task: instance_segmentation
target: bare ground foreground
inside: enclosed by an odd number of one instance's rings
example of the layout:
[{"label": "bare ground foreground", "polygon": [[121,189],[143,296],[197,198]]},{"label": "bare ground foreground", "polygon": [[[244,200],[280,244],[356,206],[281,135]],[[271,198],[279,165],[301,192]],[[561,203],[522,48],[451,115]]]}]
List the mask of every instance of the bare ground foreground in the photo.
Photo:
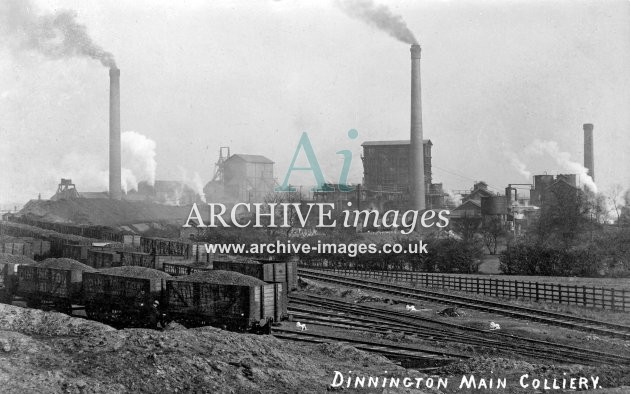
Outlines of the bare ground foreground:
[{"label": "bare ground foreground", "polygon": [[[102,324],[57,313],[0,304],[0,393],[112,393],[131,392],[150,393],[183,392],[232,393],[317,393],[330,391],[335,371],[366,376],[428,378],[426,374],[398,366],[384,358],[365,353],[348,346],[324,344],[315,345],[281,341],[273,337],[239,334],[209,328],[187,329],[174,325],[163,331],[140,329],[117,330]],[[621,387],[627,379],[628,371],[613,366],[587,367],[576,365],[552,365],[536,364],[497,357],[480,356],[470,360],[458,362],[435,372],[434,378],[440,377],[449,379],[448,389],[389,388],[367,389],[339,388],[333,389],[345,392],[393,393],[416,392],[500,393],[535,392],[518,388],[518,377],[525,373],[541,377],[569,375],[599,375],[602,388],[596,392],[630,393],[630,387]],[[505,376],[510,384],[506,390],[458,390],[462,374],[480,377]]]}]

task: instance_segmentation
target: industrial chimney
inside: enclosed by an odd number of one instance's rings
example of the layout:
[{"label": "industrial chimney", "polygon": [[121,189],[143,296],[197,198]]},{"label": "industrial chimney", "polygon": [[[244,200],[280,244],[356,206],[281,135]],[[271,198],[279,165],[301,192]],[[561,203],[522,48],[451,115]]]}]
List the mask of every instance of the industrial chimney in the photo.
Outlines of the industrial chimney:
[{"label": "industrial chimney", "polygon": [[120,119],[120,70],[117,68],[110,68],[109,72],[110,78],[110,100],[109,123],[110,134],[109,149],[109,195],[111,199],[120,200],[122,196],[121,187],[121,142]]},{"label": "industrial chimney", "polygon": [[584,136],[584,165],[588,170],[588,175],[594,180],[594,157],[593,134],[593,124],[583,124]]},{"label": "industrial chimney", "polygon": [[422,125],[421,88],[421,76],[420,69],[421,49],[419,45],[415,44],[411,46],[411,117],[410,140],[410,172],[412,204],[412,208],[416,210],[422,210],[426,209],[425,194],[424,165],[423,130]]}]

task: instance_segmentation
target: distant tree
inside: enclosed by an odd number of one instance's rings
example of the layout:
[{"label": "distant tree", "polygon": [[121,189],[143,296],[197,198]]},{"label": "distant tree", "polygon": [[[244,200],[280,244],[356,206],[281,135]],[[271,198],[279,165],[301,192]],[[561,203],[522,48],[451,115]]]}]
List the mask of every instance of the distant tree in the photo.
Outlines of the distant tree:
[{"label": "distant tree", "polygon": [[[296,191],[294,192],[271,192],[266,195],[264,201],[267,205],[272,203],[276,204],[274,211],[274,222],[277,227],[267,227],[271,220],[266,217],[263,224],[266,228],[268,233],[273,236],[282,233],[283,235],[288,237],[292,229],[296,227],[300,224],[297,211],[293,204],[302,204],[303,198],[300,192]],[[285,223],[284,207],[279,204],[292,204],[287,207],[286,223],[289,227],[282,227]],[[265,212],[269,212],[268,207]]]},{"label": "distant tree", "polygon": [[499,217],[488,217],[483,223],[481,228],[481,232],[483,237],[483,242],[487,249],[489,254],[496,254],[498,245],[499,239],[503,237],[507,234],[504,223],[502,223]]},{"label": "distant tree", "polygon": [[616,218],[616,222],[618,226],[621,226],[621,216],[622,210],[624,206],[624,202],[623,187],[619,184],[614,184],[608,194],[608,200],[610,204],[611,208],[614,213]]},{"label": "distant tree", "polygon": [[464,242],[472,242],[475,238],[475,234],[477,234],[481,225],[481,218],[477,217],[466,216],[451,220],[451,227],[454,232],[461,237]]},{"label": "distant tree", "polygon": [[548,189],[545,194],[542,202],[539,217],[534,228],[534,234],[539,244],[553,244],[557,242],[561,243],[566,247],[576,240],[577,236],[588,228],[593,208],[593,204],[589,200],[586,192],[565,183],[557,183]]}]

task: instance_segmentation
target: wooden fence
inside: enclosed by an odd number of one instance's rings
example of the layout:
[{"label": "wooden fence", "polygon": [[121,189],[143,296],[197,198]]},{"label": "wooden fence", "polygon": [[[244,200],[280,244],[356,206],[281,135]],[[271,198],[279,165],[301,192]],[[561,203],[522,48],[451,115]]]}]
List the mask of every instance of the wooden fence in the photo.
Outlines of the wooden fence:
[{"label": "wooden fence", "polygon": [[430,288],[444,289],[468,292],[490,296],[511,299],[527,299],[539,302],[548,302],[591,307],[625,312],[630,310],[630,293],[623,289],[570,285],[551,283],[486,278],[403,271],[373,271],[326,268],[323,270],[350,276],[356,276],[384,281],[407,282],[414,285]]}]

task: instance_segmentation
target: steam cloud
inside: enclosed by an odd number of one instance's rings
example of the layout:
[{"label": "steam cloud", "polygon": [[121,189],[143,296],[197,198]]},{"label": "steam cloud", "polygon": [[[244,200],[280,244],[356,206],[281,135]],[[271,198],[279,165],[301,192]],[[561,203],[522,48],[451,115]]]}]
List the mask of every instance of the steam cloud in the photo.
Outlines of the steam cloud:
[{"label": "steam cloud", "polygon": [[127,192],[133,189],[137,190],[139,181],[146,181],[152,186],[155,182],[157,163],[155,159],[156,153],[156,142],[139,133],[132,131],[126,131],[121,134],[122,161],[123,167],[121,173],[123,191]]},{"label": "steam cloud", "polygon": [[94,43],[89,35],[85,26],[77,22],[77,13],[72,10],[61,10],[54,13],[40,13],[36,6],[29,0],[3,0],[0,4],[0,35],[16,50],[30,50],[35,51],[51,59],[61,59],[73,57],[87,57],[98,60],[106,67],[115,68],[116,64],[113,55]]},{"label": "steam cloud", "polygon": [[393,14],[387,6],[375,4],[372,0],[337,0],[337,5],[348,15],[352,17],[363,21],[377,28],[386,32],[390,35],[398,40],[408,44],[417,44],[417,40],[401,16]]},{"label": "steam cloud", "polygon": [[[146,181],[153,186],[155,181],[157,164],[155,159],[156,142],[141,134],[133,131],[129,131],[121,133],[122,157],[121,182],[123,191],[137,190],[139,181]],[[92,191],[107,191],[109,183],[109,175],[106,157],[90,153],[74,151],[66,154],[57,166],[50,166],[47,170],[48,177],[58,183],[60,177],[71,178],[76,185],[79,192]]]},{"label": "steam cloud", "polygon": [[547,154],[555,159],[558,165],[570,172],[578,175],[581,184],[589,188],[593,193],[597,193],[597,187],[591,176],[588,175],[588,169],[581,164],[577,162],[572,161],[570,153],[561,151],[555,141],[542,141],[537,139],[533,141],[531,145],[526,148],[526,152],[539,155]]},{"label": "steam cloud", "polygon": [[527,168],[526,164],[522,162],[519,158],[515,156],[512,152],[509,156],[510,162],[513,167],[518,170],[518,172],[522,175],[527,179],[531,179],[532,174],[531,173]]}]

